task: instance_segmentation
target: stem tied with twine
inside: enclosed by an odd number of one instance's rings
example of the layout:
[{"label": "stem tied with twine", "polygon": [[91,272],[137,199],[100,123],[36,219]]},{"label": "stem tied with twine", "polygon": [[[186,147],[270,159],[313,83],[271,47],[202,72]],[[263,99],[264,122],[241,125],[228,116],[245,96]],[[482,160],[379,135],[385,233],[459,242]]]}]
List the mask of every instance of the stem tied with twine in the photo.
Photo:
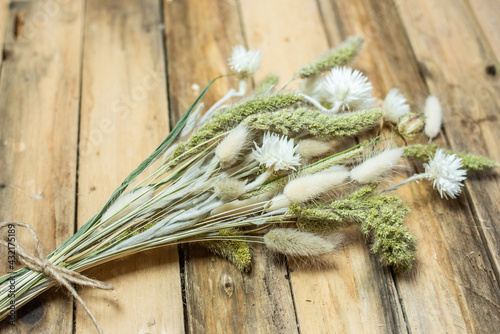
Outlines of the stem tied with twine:
[{"label": "stem tied with twine", "polygon": [[[102,334],[102,329],[84,301],[78,294],[73,284],[108,290],[113,287],[100,281],[89,278],[73,270],[70,270],[54,264],[47,258],[37,234],[29,224],[20,222],[12,222],[0,222],[0,229],[9,225],[19,226],[27,229],[30,233],[35,242],[36,255],[29,255],[21,246],[16,244],[16,256],[19,262],[29,269],[42,274],[49,280],[63,286],[79,301],[94,323],[99,333]],[[72,242],[87,231],[97,223],[103,212],[107,210],[134,180],[160,156],[167,150],[178,137],[186,124],[191,113],[214,82],[224,76],[219,76],[212,80],[183,115],[174,128],[167,137],[151,155],[147,158],[131,173],[113,193],[99,213],[89,220],[79,231],[63,244],[60,248],[63,248]],[[0,243],[8,248],[8,243],[0,239]]]},{"label": "stem tied with twine", "polygon": [[[75,271],[71,270],[55,265],[47,259],[45,252],[36,232],[29,224],[25,223],[24,222],[0,222],[0,229],[11,225],[23,227],[29,231],[35,243],[35,255],[30,255],[19,245],[15,243],[15,254],[18,261],[27,268],[37,272],[41,273],[49,279],[66,288],[72,294],[75,299],[79,301],[94,323],[99,333],[102,334],[103,332],[96,319],[84,301],[73,286],[73,284],[106,290],[111,290],[113,287],[100,281],[87,277]],[[4,240],[0,240],[0,244],[8,247],[8,243]]]}]

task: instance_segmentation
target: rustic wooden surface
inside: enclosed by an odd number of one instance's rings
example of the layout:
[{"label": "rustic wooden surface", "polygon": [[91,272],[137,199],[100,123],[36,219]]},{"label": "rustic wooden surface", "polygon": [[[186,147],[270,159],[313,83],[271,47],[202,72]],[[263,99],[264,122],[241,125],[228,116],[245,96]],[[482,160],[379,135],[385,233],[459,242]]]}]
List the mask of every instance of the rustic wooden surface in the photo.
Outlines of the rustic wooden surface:
[{"label": "rustic wooden surface", "polygon": [[[33,224],[48,251],[58,246],[93,215],[123,178],[153,150],[210,79],[229,72],[226,63],[233,45],[240,44],[263,50],[262,66],[256,81],[271,72],[279,74],[284,83],[296,68],[351,35],[363,35],[367,41],[355,65],[374,83],[374,95],[382,99],[389,90],[397,86],[406,95],[413,109],[420,110],[427,95],[434,94],[443,102],[444,128],[436,143],[453,149],[482,154],[500,161],[498,141],[500,98],[499,72],[500,6],[496,0],[353,0],[184,0],[110,1],[82,0],[0,1],[0,166],[0,220],[24,220]],[[197,246],[170,247],[134,256],[87,271],[88,275],[114,284],[114,292],[78,289],[106,333],[450,333],[495,333],[500,327],[499,251],[500,233],[500,182],[496,170],[471,177],[458,200],[443,201],[423,183],[408,186],[399,192],[414,209],[406,223],[419,240],[416,268],[406,275],[395,275],[369,254],[363,237],[354,229],[348,231],[346,245],[333,259],[332,268],[303,268],[256,248],[253,272],[240,274],[232,265]],[[25,307],[15,327],[1,323],[0,333],[93,333],[93,324],[78,304],[74,313],[72,298],[59,289],[53,289]],[[204,101],[212,104],[236,83],[227,77],[216,84]]]},{"label": "rustic wooden surface", "polygon": [[[0,159],[2,168],[0,175],[0,210],[2,220],[29,221],[37,231],[47,250],[55,249],[74,233],[75,198],[76,190],[76,168],[81,75],[80,77],[82,44],[83,1],[73,1],[58,14],[45,21],[37,15],[44,8],[42,3],[16,3],[11,6],[6,23],[5,44],[3,48],[3,59],[0,77]],[[59,290],[52,289],[39,301],[34,301],[19,313],[19,318],[15,327],[3,324],[2,332],[10,333],[45,332],[71,332],[73,325],[73,301]],[[30,241],[20,229],[19,235],[25,243]],[[6,261],[1,262],[2,273],[7,271]],[[1,257],[6,259],[6,251],[2,249]]]},{"label": "rustic wooden surface", "polygon": [[[129,173],[153,151],[169,130],[164,51],[161,23],[161,7],[157,1],[108,1],[88,0],[86,6],[82,76],[82,92],[80,122],[80,143],[78,171],[78,226],[82,225],[106,202],[110,189],[116,188]],[[105,333],[127,333],[133,328],[135,332],[150,333],[179,333],[183,331],[183,314],[178,255],[176,247],[167,247],[125,258],[91,270],[88,274],[108,282],[114,286],[113,292],[84,289],[81,294],[95,314]],[[76,305],[75,333],[88,333],[94,325],[82,308]]]},{"label": "rustic wooden surface", "polygon": [[[0,3],[0,47],[3,51],[4,40],[5,42],[7,24],[8,20],[9,9],[9,5],[10,1],[6,0],[1,0]],[[0,58],[0,66],[1,66],[4,56],[3,54]]]}]

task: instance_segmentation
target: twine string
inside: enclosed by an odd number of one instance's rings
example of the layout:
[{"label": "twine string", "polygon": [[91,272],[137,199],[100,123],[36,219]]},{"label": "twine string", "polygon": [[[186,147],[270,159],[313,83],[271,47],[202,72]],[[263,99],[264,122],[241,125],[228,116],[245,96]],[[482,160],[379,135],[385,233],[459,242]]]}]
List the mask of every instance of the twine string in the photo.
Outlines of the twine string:
[{"label": "twine string", "polygon": [[[75,271],[60,267],[55,265],[46,258],[46,254],[35,230],[28,223],[14,222],[0,222],[0,229],[11,225],[23,227],[29,231],[35,243],[35,255],[28,254],[17,242],[15,243],[16,257],[21,264],[34,271],[41,273],[49,279],[66,288],[73,296],[81,304],[92,320],[99,333],[103,334],[102,330],[93,314],[75,289],[72,284],[107,290],[113,289],[112,286],[100,281],[85,276]],[[8,243],[0,239],[1,244],[8,247]]]}]

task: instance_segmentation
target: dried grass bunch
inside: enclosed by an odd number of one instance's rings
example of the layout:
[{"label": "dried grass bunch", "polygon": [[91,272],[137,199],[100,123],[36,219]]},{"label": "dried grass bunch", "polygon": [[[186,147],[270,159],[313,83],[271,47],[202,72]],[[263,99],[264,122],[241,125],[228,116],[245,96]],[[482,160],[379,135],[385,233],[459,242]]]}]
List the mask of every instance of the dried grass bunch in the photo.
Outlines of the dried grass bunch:
[{"label": "dried grass bunch", "polygon": [[[87,222],[79,231],[44,260],[53,266],[77,273],[108,261],[161,246],[191,242],[200,242],[214,252],[230,260],[242,271],[251,270],[251,243],[262,243],[271,250],[288,256],[315,257],[335,251],[341,239],[335,232],[347,224],[357,224],[382,262],[398,271],[410,270],[416,249],[416,239],[404,225],[405,216],[410,210],[400,198],[384,193],[412,180],[426,179],[431,181],[442,197],[456,197],[460,192],[467,171],[477,171],[496,166],[494,162],[482,157],[452,153],[432,145],[400,145],[423,134],[433,137],[438,134],[441,124],[441,109],[436,98],[432,97],[427,102],[424,115],[411,112],[404,96],[396,90],[390,92],[383,103],[372,98],[372,85],[361,72],[344,66],[351,62],[361,48],[362,39],[357,37],[348,40],[311,63],[299,69],[290,81],[300,81],[301,90],[291,92],[276,88],[277,76],[270,76],[245,98],[248,81],[259,66],[261,58],[260,50],[248,51],[242,46],[235,47],[228,62],[240,81],[238,90],[232,89],[201,116],[204,105],[199,103],[213,80],[188,110],[162,144],[135,170],[123,182],[98,213]],[[10,302],[15,299],[17,307],[24,304],[55,284],[56,280],[44,270],[23,268],[1,277],[0,298],[0,319],[8,315]],[[387,185],[395,172],[408,158],[425,162],[425,173],[415,175],[393,186]],[[383,139],[376,131],[383,122],[398,130]],[[9,295],[8,282],[15,276],[17,287],[16,295]],[[350,137],[362,135],[365,140],[357,144]],[[339,143],[349,148],[334,152]],[[224,104],[233,98],[243,98],[232,104]]]}]

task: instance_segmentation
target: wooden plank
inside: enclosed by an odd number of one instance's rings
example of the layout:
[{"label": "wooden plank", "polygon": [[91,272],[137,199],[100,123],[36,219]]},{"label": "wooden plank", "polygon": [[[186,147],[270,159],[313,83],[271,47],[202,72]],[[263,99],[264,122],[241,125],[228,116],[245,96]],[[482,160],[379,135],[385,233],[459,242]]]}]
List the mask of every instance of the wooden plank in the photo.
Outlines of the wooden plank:
[{"label": "wooden plank", "polygon": [[[348,230],[346,246],[334,258],[335,267],[328,269],[306,270],[291,264],[291,280],[299,325],[302,333],[341,333],[402,332],[406,331],[402,312],[399,303],[391,272],[386,268],[382,268],[375,257],[370,256],[364,237],[355,229]],[[250,47],[256,47],[262,45],[264,57],[262,73],[277,72],[286,80],[291,77],[296,68],[310,61],[326,51],[329,47],[319,10],[315,1],[291,1],[283,2],[249,1],[243,0],[242,5],[245,27]],[[332,30],[328,32],[333,44],[340,42],[345,32]],[[324,20],[331,22],[336,17],[329,17]]]},{"label": "wooden plank", "polygon": [[[0,209],[2,221],[9,220],[24,221],[32,225],[37,232],[46,250],[51,251],[60,245],[74,233],[74,199],[76,188],[76,160],[82,41],[83,1],[68,2],[50,16],[45,16],[44,24],[33,30],[35,18],[41,15],[43,4],[39,1],[31,3],[16,3],[11,8],[7,25],[7,35],[4,54],[8,55],[2,65],[0,88],[0,163],[2,167],[0,174]],[[60,290],[52,289],[18,311],[18,318],[15,327],[3,322],[0,329],[2,333],[52,332],[72,333],[73,299]],[[32,245],[31,239],[20,227],[15,234],[23,245]],[[2,274],[7,272],[6,260],[0,264]],[[2,246],[0,258],[6,259],[6,253]],[[20,16],[24,17],[23,21],[18,20]]]},{"label": "wooden plank", "polygon": [[3,52],[4,48],[4,44],[7,25],[8,19],[9,8],[10,0],[0,0],[0,51],[3,51],[0,55],[0,68],[1,70],[1,65],[3,61],[4,56]]},{"label": "wooden plank", "polygon": [[[456,201],[444,201],[426,184],[413,184],[399,192],[414,209],[408,220],[408,226],[420,241],[416,269],[407,275],[395,276],[410,330],[418,332],[442,332],[451,330],[473,332],[494,332],[500,319],[498,305],[499,293],[493,267],[488,258],[488,252],[476,227],[465,195]],[[372,1],[335,1],[336,16],[342,18],[340,30],[363,32],[368,38],[366,48],[372,61],[361,61],[371,75],[376,74],[376,86],[390,88],[400,86],[417,108],[422,106],[426,89],[402,27],[397,10],[392,1],[370,2]],[[431,16],[436,22],[442,22],[442,17],[449,16],[452,5],[438,14],[430,3],[419,11],[415,10],[416,2],[410,6],[407,2],[400,9],[401,15],[413,15],[420,25],[411,28],[416,36],[423,31],[429,31],[416,48],[410,32],[411,43],[432,91],[434,83],[453,76],[456,71],[461,71],[468,77],[473,77],[473,68],[455,60],[458,47],[445,62],[459,65],[462,69],[446,67],[429,61],[434,56],[434,46],[429,40],[440,39],[436,44],[449,40],[449,33],[458,17],[440,26],[441,31],[432,26],[428,20]],[[443,84],[440,90],[434,93],[445,101],[445,120],[453,120],[459,108],[450,109],[448,99],[458,87]],[[450,129],[445,127],[452,143],[456,138],[471,139],[456,131],[450,135]],[[456,37],[470,35],[473,25],[468,25]],[[445,138],[440,138],[437,143],[446,147]],[[420,58],[418,53],[425,49],[425,55]],[[422,66],[423,58],[428,66]],[[475,181],[468,185],[476,186]],[[432,67],[432,74],[427,71]],[[495,183],[488,185],[496,187]]]},{"label": "wooden plank", "polygon": [[[488,256],[474,225],[468,223],[472,218],[465,203],[446,203],[439,200],[435,194],[426,194],[426,186],[413,185],[404,191],[404,197],[415,209],[408,222],[409,227],[419,239],[419,251],[417,255],[418,267],[411,275],[396,277],[403,304],[406,310],[409,325],[412,330],[423,331],[443,331],[453,327],[472,329],[470,325],[493,310],[488,304],[483,311],[478,312],[484,305],[484,301],[476,299],[473,294],[498,294],[495,283],[491,279],[491,263],[480,259]],[[347,21],[341,27],[348,30],[357,21],[370,22],[368,29],[366,24],[358,27],[368,35],[367,48],[380,69],[381,77],[391,77],[390,72],[397,74],[396,80],[388,89],[393,86],[410,88],[410,100],[421,102],[425,96],[425,88],[415,65],[411,60],[413,56],[401,28],[396,9],[390,3],[358,1],[358,5],[342,1],[336,3],[338,7],[338,15]],[[469,248],[475,249],[475,253],[480,255],[478,261],[463,261],[463,255],[470,253]],[[432,205],[422,205],[422,198],[433,198]],[[473,293],[467,287],[473,286],[475,281],[480,282],[480,288],[473,288]],[[457,220],[464,223],[466,228],[455,225]],[[362,20],[353,19],[352,12],[355,12]],[[477,269],[489,267],[489,273]],[[444,140],[440,139],[438,143],[445,146]],[[371,64],[364,60],[362,64]],[[392,80],[383,80],[390,84]],[[447,212],[442,216],[437,214]]]},{"label": "wooden plank", "polygon": [[500,4],[498,1],[490,0],[469,0],[468,5],[476,17],[475,22],[482,28],[483,32],[482,41],[485,42],[487,41],[490,47],[496,56],[497,62],[488,65],[496,65],[497,76],[499,75],[500,65],[498,61],[500,58]]},{"label": "wooden plank", "polygon": [[[382,100],[390,89],[397,88],[404,94],[412,108],[420,110],[423,102],[428,94],[428,90],[423,80],[415,80],[419,75],[419,70],[399,19],[396,8],[383,3],[374,4],[370,2],[359,0],[350,3],[346,1],[333,2],[326,0],[320,0],[319,4],[329,39],[334,40],[333,44],[350,36],[359,35],[365,39],[363,48],[355,62],[354,66],[365,74],[373,85],[373,95]],[[394,41],[399,41],[397,45],[393,45]]]},{"label": "wooden plank", "polygon": [[[160,3],[154,0],[142,1],[126,0],[103,1],[87,0],[84,49],[79,164],[78,203],[78,225],[85,223],[105,202],[111,193],[131,171],[155,149],[167,134],[169,129]],[[93,312],[105,333],[182,333],[184,328],[177,247],[170,247],[128,257],[122,260],[114,261],[88,271],[89,276],[98,278],[115,286],[114,292],[81,289],[81,295]],[[93,323],[83,309],[77,304],[75,329],[77,333],[89,333],[95,331]]]},{"label": "wooden plank", "polygon": [[[169,97],[172,124],[175,124],[204,88],[211,80],[223,74],[228,74],[230,70],[227,64],[227,59],[231,54],[231,46],[245,44],[237,17],[237,13],[235,0],[223,1],[212,0],[208,1],[183,1],[179,2],[165,0],[164,5],[166,32],[166,45],[168,57]],[[237,80],[233,78],[221,78],[212,86],[203,99],[206,106],[210,106],[226,94],[231,87],[237,87]]]},{"label": "wooden plank", "polygon": [[[278,264],[261,248],[254,247],[253,271],[249,274],[243,274],[231,264],[224,260],[213,256],[199,247],[185,247],[185,287],[187,331],[193,333],[288,333],[297,331],[291,294],[284,267]],[[172,119],[177,119],[197,95],[199,91],[191,91],[191,86],[196,83],[202,88],[213,78],[228,71],[227,60],[231,53],[231,46],[244,43],[239,21],[236,1],[197,1],[191,0],[177,2],[165,1],[165,13],[168,57]],[[221,80],[205,101],[207,106],[219,99],[232,87],[238,87],[235,81]]]},{"label": "wooden plank", "polygon": [[[496,60],[494,53],[487,41],[481,40],[481,33],[475,23],[475,18],[464,1],[445,1],[438,4],[425,1],[412,11],[408,11],[408,3],[401,3],[401,15],[418,60],[425,73],[426,80],[432,92],[438,96],[442,96],[446,111],[451,111],[444,120],[451,147],[483,154],[500,162],[500,151],[496,143],[500,121],[496,115],[500,104],[498,94],[500,87],[496,81],[484,72],[485,66]],[[468,184],[469,194],[472,200],[475,219],[489,246],[496,268],[499,268],[500,251],[497,246],[500,239],[500,226],[496,217],[500,210],[496,204],[500,200],[499,181],[492,173],[475,176]],[[436,14],[430,15],[421,14],[430,10]],[[438,37],[439,33],[446,34],[446,39]],[[442,20],[436,18],[446,12]],[[437,47],[431,52],[429,47]]]},{"label": "wooden plank", "polygon": [[188,331],[189,333],[296,333],[297,329],[291,293],[284,266],[261,247],[254,246],[252,269],[251,273],[242,273],[234,265],[223,259],[214,256],[199,246],[189,247],[186,253],[185,272],[185,285]]},{"label": "wooden plank", "polygon": [[244,28],[247,36],[249,48],[260,48],[263,54],[261,67],[256,76],[257,82],[270,73],[278,74],[283,83],[290,79],[298,67],[311,61],[327,50],[328,46],[323,25],[319,22],[318,9],[315,1],[302,1],[298,0],[288,1],[274,1],[268,3],[264,1],[252,1],[242,0],[241,4]]}]

